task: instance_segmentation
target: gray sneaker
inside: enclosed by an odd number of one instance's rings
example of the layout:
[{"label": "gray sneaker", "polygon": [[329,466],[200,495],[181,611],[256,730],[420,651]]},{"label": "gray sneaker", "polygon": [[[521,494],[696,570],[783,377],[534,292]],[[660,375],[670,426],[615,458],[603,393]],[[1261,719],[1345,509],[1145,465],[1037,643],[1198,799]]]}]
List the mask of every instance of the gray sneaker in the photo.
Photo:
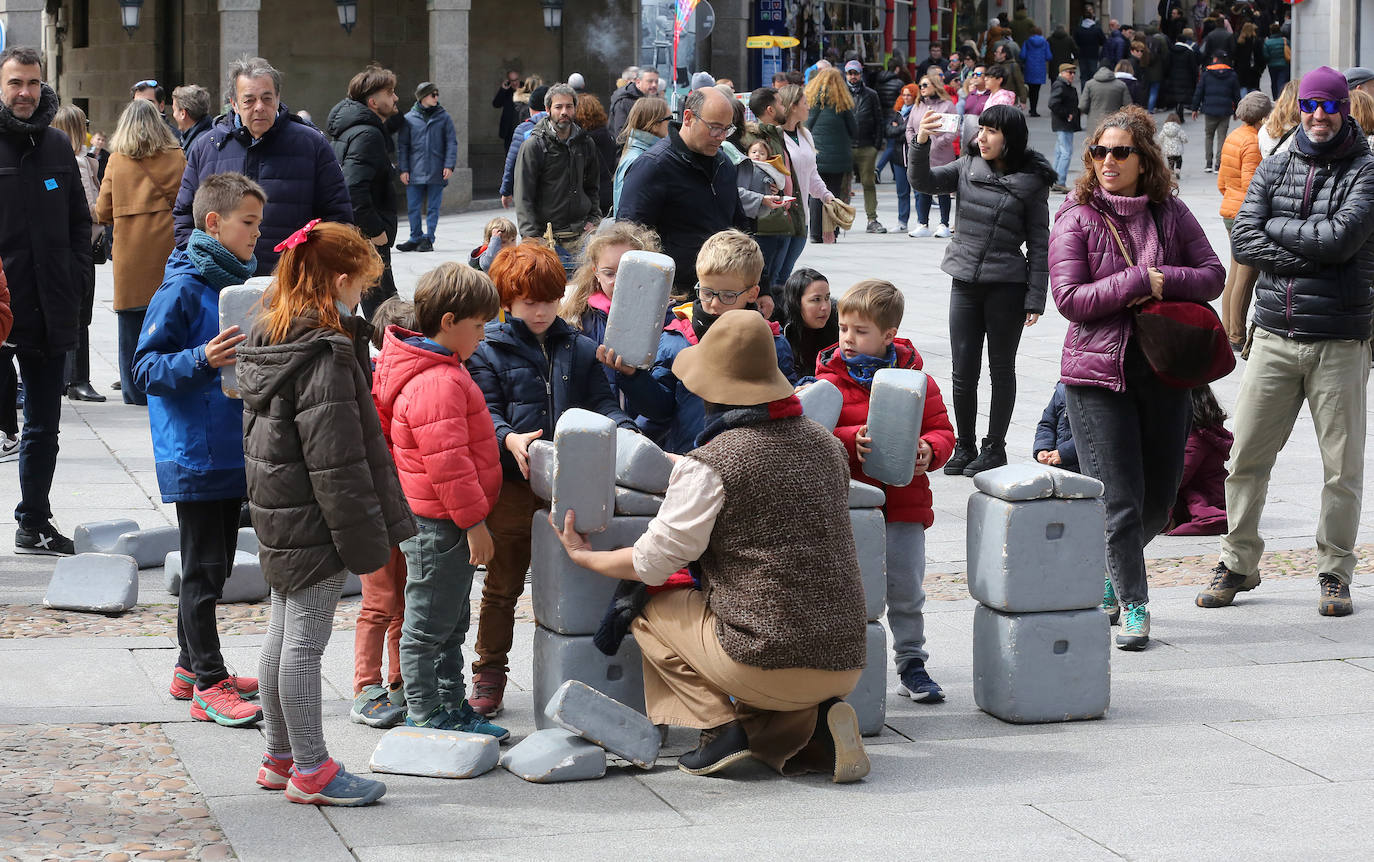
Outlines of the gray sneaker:
[{"label": "gray sneaker", "polygon": [[887,230],[880,222],[876,220],[869,221],[866,230],[867,233],[876,234],[886,234]]},{"label": "gray sneaker", "polygon": [[1129,651],[1140,651],[1145,649],[1149,642],[1150,626],[1150,619],[1148,609],[1144,603],[1136,605],[1122,605],[1124,611],[1120,631],[1115,640],[1118,649]]},{"label": "gray sneaker", "polygon": [[350,712],[350,721],[376,728],[393,728],[405,720],[406,710],[391,703],[389,690],[379,685],[367,686],[356,698]]}]

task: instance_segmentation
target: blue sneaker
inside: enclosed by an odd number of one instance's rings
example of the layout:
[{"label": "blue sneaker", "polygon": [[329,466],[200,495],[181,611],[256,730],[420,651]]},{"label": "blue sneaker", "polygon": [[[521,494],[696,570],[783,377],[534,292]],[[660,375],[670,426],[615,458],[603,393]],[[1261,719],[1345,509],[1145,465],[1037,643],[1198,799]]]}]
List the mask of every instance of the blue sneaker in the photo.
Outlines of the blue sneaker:
[{"label": "blue sneaker", "polygon": [[1120,617],[1121,609],[1120,603],[1115,591],[1109,575],[1105,576],[1104,595],[1102,606],[1103,610],[1108,614],[1110,624],[1115,626],[1118,622]]},{"label": "blue sneaker", "polygon": [[900,674],[901,684],[898,690],[899,694],[920,703],[938,703],[943,701],[945,696],[940,686],[931,678],[922,662],[912,661]]},{"label": "blue sneaker", "polygon": [[356,697],[350,712],[351,721],[376,728],[391,728],[401,723],[405,717],[405,709],[392,703],[387,689],[379,685],[371,685],[366,688]]},{"label": "blue sneaker", "polygon": [[303,774],[293,769],[285,790],[285,797],[293,803],[353,807],[371,804],[380,799],[386,792],[386,786],[382,782],[365,778],[349,773],[339,761],[332,759],[313,773]]},{"label": "blue sneaker", "polygon": [[496,738],[499,742],[507,740],[510,735],[508,730],[492,723],[473,709],[468,702],[464,699],[458,708],[448,712],[454,723],[453,729],[473,733],[485,734]]}]

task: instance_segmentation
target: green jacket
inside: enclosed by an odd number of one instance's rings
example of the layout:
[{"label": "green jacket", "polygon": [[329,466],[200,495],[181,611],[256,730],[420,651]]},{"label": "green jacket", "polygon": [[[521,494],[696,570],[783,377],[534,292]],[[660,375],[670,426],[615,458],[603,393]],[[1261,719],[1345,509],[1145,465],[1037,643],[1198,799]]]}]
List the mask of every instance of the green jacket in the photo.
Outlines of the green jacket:
[{"label": "green jacket", "polygon": [[817,171],[822,174],[840,174],[853,171],[852,142],[858,130],[853,112],[849,110],[838,112],[829,107],[811,107],[806,124],[812,135],[817,152]]}]

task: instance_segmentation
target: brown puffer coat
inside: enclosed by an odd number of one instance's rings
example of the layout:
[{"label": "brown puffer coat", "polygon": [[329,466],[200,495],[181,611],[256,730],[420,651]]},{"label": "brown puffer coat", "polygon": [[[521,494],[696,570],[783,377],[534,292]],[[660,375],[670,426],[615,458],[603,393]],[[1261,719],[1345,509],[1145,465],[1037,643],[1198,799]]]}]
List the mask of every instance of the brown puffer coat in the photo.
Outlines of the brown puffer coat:
[{"label": "brown puffer coat", "polygon": [[237,352],[237,373],[244,404],[244,451],[251,519],[258,536],[264,576],[271,588],[292,593],[344,571],[367,574],[384,566],[391,548],[416,533],[415,521],[402,492],[372,398],[367,343],[370,326],[359,318],[344,318],[352,337],[321,327],[315,319],[301,317],[281,344],[269,344],[257,326]]},{"label": "brown puffer coat", "polygon": [[162,282],[167,259],[174,247],[173,205],[179,188],[186,161],[180,148],[171,148],[137,161],[117,153],[111,155],[101,184],[96,214],[100,223],[114,225],[113,265],[114,271],[114,310],[121,311],[145,308]]}]

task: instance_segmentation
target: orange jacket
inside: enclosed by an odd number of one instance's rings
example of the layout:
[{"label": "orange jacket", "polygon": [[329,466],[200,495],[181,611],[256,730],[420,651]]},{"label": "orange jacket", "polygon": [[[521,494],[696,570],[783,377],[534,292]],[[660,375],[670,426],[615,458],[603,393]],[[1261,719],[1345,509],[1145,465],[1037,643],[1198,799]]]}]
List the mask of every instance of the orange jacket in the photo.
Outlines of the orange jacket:
[{"label": "orange jacket", "polygon": [[1219,214],[1224,218],[1234,218],[1242,205],[1254,174],[1261,161],[1262,155],[1258,142],[1258,128],[1248,124],[1243,124],[1228,135],[1224,142],[1218,174],[1217,186],[1223,197]]}]

